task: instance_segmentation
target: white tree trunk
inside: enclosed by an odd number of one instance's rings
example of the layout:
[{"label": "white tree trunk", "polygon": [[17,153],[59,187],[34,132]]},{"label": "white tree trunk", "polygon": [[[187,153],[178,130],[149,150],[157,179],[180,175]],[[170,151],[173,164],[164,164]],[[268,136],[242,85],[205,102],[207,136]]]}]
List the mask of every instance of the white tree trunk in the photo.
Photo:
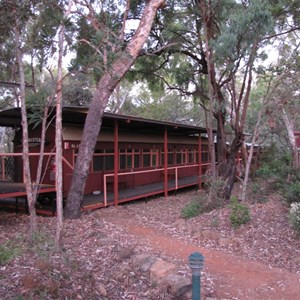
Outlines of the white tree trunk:
[{"label": "white tree trunk", "polygon": [[92,159],[94,148],[96,144],[97,138],[101,128],[102,117],[110,96],[123,77],[133,64],[140,52],[149,35],[156,12],[165,1],[166,0],[149,0],[147,2],[137,30],[125,49],[118,56],[111,66],[110,70],[104,73],[98,84],[98,87],[93,96],[86,119],[83,131],[82,139],[80,144],[77,158],[74,170],[70,189],[65,209],[65,216],[68,218],[79,218],[81,214],[81,204],[83,199],[84,187],[89,170],[89,166]]},{"label": "white tree trunk", "polygon": [[[55,159],[56,165],[56,178],[55,176],[56,184],[56,203],[57,219],[57,223],[55,240],[55,244],[57,251],[60,247],[61,233],[63,226],[63,180],[62,161],[63,157],[62,152],[62,83],[63,79],[62,70],[62,61],[64,49],[64,42],[65,28],[63,20],[59,28],[59,41],[58,45],[59,49],[58,64],[57,85],[56,94],[56,135],[55,139],[56,151]],[[68,4],[68,8],[63,17],[66,18],[70,15],[71,9],[74,1],[70,0]]]},{"label": "white tree trunk", "polygon": [[19,70],[20,90],[20,98],[22,121],[22,152],[23,164],[24,172],[23,170],[24,177],[24,181],[27,195],[28,207],[30,215],[30,235],[32,239],[34,232],[36,232],[37,228],[36,212],[35,208],[36,198],[34,197],[33,186],[31,178],[30,166],[29,155],[28,130],[27,113],[26,109],[25,94],[25,81],[23,63],[23,55],[21,39],[20,32],[17,24],[14,29],[15,37],[16,49],[18,65]]},{"label": "white tree trunk", "polygon": [[247,190],[249,178],[251,164],[254,150],[255,144],[259,135],[260,129],[260,125],[262,113],[264,109],[263,105],[261,109],[259,112],[253,135],[249,152],[247,158],[245,170],[245,175],[242,186],[241,199],[241,201],[245,201],[246,200]]},{"label": "white tree trunk", "polygon": [[282,117],[283,115],[283,120],[287,130],[288,136],[289,141],[292,152],[293,164],[292,166],[294,170],[298,169],[299,167],[299,158],[298,151],[296,143],[296,139],[294,133],[294,120],[288,117],[286,110],[283,107],[282,109],[282,113],[283,112]]}]

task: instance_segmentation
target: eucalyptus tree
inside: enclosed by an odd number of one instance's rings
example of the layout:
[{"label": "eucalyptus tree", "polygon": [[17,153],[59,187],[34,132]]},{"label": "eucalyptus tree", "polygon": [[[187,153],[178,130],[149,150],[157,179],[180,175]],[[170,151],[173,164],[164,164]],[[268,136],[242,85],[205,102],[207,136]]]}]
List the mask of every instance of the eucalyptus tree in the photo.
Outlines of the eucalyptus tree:
[{"label": "eucalyptus tree", "polygon": [[[28,133],[29,129],[27,110],[25,73],[25,65],[24,55],[31,53],[35,47],[39,37],[32,38],[32,34],[36,34],[38,32],[43,33],[43,28],[39,27],[39,31],[33,30],[40,20],[40,18],[48,5],[55,7],[57,13],[60,14],[61,10],[58,5],[58,1],[25,1],[5,0],[0,3],[0,30],[2,34],[1,43],[1,48],[7,50],[10,44],[12,51],[11,59],[16,62],[17,68],[17,72],[13,71],[9,79],[18,82],[19,89],[18,96],[20,101],[22,120],[22,151],[24,171],[24,179],[26,190],[30,215],[30,233],[33,234],[37,229],[35,205],[38,192],[38,186],[40,181],[43,159],[43,150],[44,142],[41,143],[40,156],[38,164],[37,174],[36,178],[31,178],[29,155]],[[42,140],[45,138],[45,132],[47,115],[45,110],[43,114],[43,121]],[[48,25],[55,26],[53,22],[44,26],[46,29]],[[31,184],[33,179],[36,184]],[[5,77],[10,73],[7,71]]]},{"label": "eucalyptus tree", "polygon": [[[83,196],[84,188],[97,137],[101,127],[101,120],[110,96],[126,73],[134,63],[148,37],[154,19],[157,11],[164,4],[165,0],[150,0],[145,3],[144,1],[124,1],[120,2],[121,6],[114,1],[81,1],[79,0],[74,2],[78,5],[78,15],[85,17],[81,19],[87,34],[79,35],[78,43],[89,47],[89,56],[98,59],[101,63],[95,69],[98,82],[96,91],[90,104],[83,131],[82,139],[80,144],[77,158],[73,173],[71,185],[65,208],[65,216],[68,218],[76,218],[80,217],[80,209]],[[126,24],[132,17],[139,21],[137,29],[129,37],[125,34]],[[84,61],[83,69],[91,66],[90,61]],[[85,54],[86,49],[83,49]],[[83,57],[84,60],[88,57]]]},{"label": "eucalyptus tree", "polygon": [[277,86],[276,94],[273,99],[274,104],[273,109],[269,110],[269,115],[272,122],[273,131],[281,133],[281,138],[290,150],[292,161],[292,167],[295,171],[300,167],[299,156],[294,134],[294,131],[299,131],[300,125],[299,117],[300,109],[300,98],[299,94],[300,74],[300,62],[299,57],[300,53],[299,33],[294,32],[289,34],[289,37],[282,40],[278,46],[279,58],[274,67],[276,71],[272,74],[275,80],[279,81],[278,88]]},{"label": "eucalyptus tree", "polygon": [[[229,198],[236,173],[236,156],[243,142],[247,113],[253,82],[253,74],[256,70],[258,60],[266,58],[263,47],[273,42],[275,38],[283,34],[299,29],[299,14],[299,3],[286,1],[235,1],[199,0],[186,3],[178,0],[170,9],[160,12],[149,42],[149,48],[135,65],[132,75],[139,79],[144,78],[149,79],[151,85],[154,81],[154,78],[159,79],[162,84],[169,89],[176,89],[183,93],[193,96],[207,113],[207,123],[211,133],[212,126],[216,126],[218,131],[217,136],[218,174],[225,182],[223,196]],[[212,158],[214,154],[213,140],[210,140]],[[230,128],[232,139],[227,133]]]}]

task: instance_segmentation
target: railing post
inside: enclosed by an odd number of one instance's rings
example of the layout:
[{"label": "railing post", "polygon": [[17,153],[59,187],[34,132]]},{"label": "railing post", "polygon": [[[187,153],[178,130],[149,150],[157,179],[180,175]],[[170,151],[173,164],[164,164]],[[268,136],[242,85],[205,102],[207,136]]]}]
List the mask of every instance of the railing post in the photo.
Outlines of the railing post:
[{"label": "railing post", "polygon": [[196,253],[192,253],[189,257],[189,267],[191,268],[192,272],[192,300],[200,300],[201,298],[201,278],[200,280],[201,275],[201,271],[203,267],[203,263],[204,257],[198,252],[194,252]]}]

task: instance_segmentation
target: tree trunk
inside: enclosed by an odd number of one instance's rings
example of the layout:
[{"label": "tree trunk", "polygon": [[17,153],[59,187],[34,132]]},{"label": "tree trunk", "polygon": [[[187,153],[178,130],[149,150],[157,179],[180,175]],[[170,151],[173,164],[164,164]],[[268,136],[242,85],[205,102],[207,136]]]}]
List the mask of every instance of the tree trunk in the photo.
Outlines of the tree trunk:
[{"label": "tree trunk", "polygon": [[[62,83],[63,79],[62,70],[62,61],[64,50],[64,44],[65,26],[62,20],[59,30],[59,45],[58,68],[57,80],[56,99],[56,134],[55,139],[56,153],[55,157],[56,171],[55,177],[56,185],[56,202],[57,222],[55,240],[55,245],[57,251],[60,247],[61,232],[63,227],[63,178],[62,157],[63,159],[62,150]],[[71,9],[74,1],[70,0],[68,4],[68,8],[63,17],[67,19],[71,12]]]},{"label": "tree trunk", "polygon": [[221,197],[227,200],[230,199],[231,194],[235,179],[236,175],[237,166],[236,161],[238,153],[243,141],[243,134],[240,132],[235,134],[235,137],[230,147],[230,150],[228,151],[226,159],[220,164],[219,169],[221,178],[224,180],[224,185]]},{"label": "tree trunk", "polygon": [[79,218],[81,214],[81,210],[80,209],[83,198],[85,183],[88,175],[89,167],[92,158],[98,135],[100,131],[104,109],[106,108],[110,95],[132,65],[136,59],[142,47],[148,38],[152,24],[158,8],[163,4],[165,0],[149,0],[147,3],[137,30],[129,44],[112,65],[110,70],[105,73],[98,83],[98,87],[93,96],[86,119],[83,131],[82,140],[80,144],[79,150],[75,166],[70,189],[65,209],[65,214],[66,218]]},{"label": "tree trunk", "polygon": [[37,225],[35,205],[36,199],[33,194],[33,186],[31,180],[30,166],[29,157],[28,129],[27,115],[25,99],[25,81],[23,65],[23,54],[22,50],[20,32],[17,24],[14,29],[15,37],[17,58],[19,71],[20,89],[21,116],[22,120],[22,153],[24,173],[24,179],[27,196],[28,206],[29,211],[30,215],[30,237],[32,238],[34,233],[37,229]]},{"label": "tree trunk", "polygon": [[284,123],[286,127],[288,135],[288,138],[292,152],[292,164],[293,170],[297,170],[299,167],[299,160],[298,151],[296,143],[296,141],[294,133],[294,124],[293,120],[288,117],[287,113],[283,107],[282,109],[283,115],[282,113]]},{"label": "tree trunk", "polygon": [[264,109],[264,107],[263,105],[261,109],[260,109],[257,121],[255,127],[249,153],[247,159],[245,171],[245,176],[243,182],[241,196],[241,201],[245,201],[246,199],[248,182],[249,178],[251,164],[254,150],[255,144],[259,135],[260,129],[260,124],[262,113]]}]

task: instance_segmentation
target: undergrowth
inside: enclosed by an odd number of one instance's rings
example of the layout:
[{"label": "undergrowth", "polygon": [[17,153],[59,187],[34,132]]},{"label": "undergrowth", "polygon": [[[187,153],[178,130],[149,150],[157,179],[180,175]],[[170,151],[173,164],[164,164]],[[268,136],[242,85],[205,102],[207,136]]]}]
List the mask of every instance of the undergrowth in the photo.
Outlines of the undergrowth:
[{"label": "undergrowth", "polygon": [[237,197],[233,197],[231,198],[230,209],[231,209],[230,218],[231,223],[234,228],[237,228],[244,224],[248,223],[251,219],[249,208],[243,203],[238,202],[238,201]]},{"label": "undergrowth", "polygon": [[14,241],[7,241],[4,243],[0,245],[0,265],[5,265],[21,254],[21,248],[18,244],[18,240]]}]

